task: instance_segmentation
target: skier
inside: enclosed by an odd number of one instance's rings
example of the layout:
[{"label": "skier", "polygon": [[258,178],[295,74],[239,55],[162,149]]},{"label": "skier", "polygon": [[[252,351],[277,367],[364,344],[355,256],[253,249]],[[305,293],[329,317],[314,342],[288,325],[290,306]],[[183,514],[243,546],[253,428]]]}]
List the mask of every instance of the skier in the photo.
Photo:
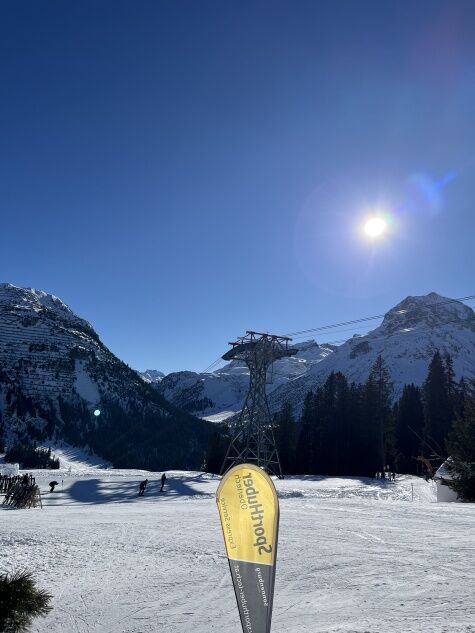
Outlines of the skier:
[{"label": "skier", "polygon": [[167,478],[165,473],[163,473],[161,479],[161,487],[160,492],[162,492]]},{"label": "skier", "polygon": [[147,479],[139,483],[139,496],[143,496],[144,492],[148,482],[148,479]]},{"label": "skier", "polygon": [[50,492],[54,492],[54,490],[55,486],[59,485],[57,481],[51,481],[50,483],[49,481],[50,491]]}]

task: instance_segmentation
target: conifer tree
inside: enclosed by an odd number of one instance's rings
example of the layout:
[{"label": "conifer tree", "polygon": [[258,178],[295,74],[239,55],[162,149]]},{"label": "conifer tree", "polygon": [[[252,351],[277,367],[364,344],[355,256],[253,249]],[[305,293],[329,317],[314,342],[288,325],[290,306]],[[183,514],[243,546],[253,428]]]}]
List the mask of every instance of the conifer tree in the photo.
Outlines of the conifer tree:
[{"label": "conifer tree", "polygon": [[286,401],[279,412],[275,415],[274,420],[275,427],[274,430],[277,447],[283,475],[294,474],[295,464],[295,456],[297,431],[296,424],[291,404]]},{"label": "conifer tree", "polygon": [[328,465],[331,459],[328,446],[329,445],[328,428],[330,423],[328,420],[328,403],[325,401],[328,396],[328,385],[331,374],[324,385],[320,385],[315,392],[313,402],[313,417],[314,415],[312,430],[312,463],[311,472],[314,474],[322,474],[329,475],[329,470]]},{"label": "conifer tree", "polygon": [[47,592],[37,589],[30,572],[19,572],[11,575],[6,574],[0,575],[0,630],[4,633],[22,633],[28,630],[34,618],[38,616],[45,616],[51,609],[49,602],[51,597]]},{"label": "conifer tree", "polygon": [[447,442],[447,449],[450,456],[454,478],[453,487],[463,500],[475,502],[475,384],[473,381],[466,390],[464,400],[463,413],[458,415],[453,423],[452,429],[449,434]]},{"label": "conifer tree", "polygon": [[332,442],[334,449],[334,465],[333,472],[338,475],[342,475],[349,474],[348,466],[351,450],[351,428],[349,405],[349,386],[346,378],[340,371],[335,374],[333,410],[333,423],[331,431]]},{"label": "conifer tree", "polygon": [[420,454],[421,440],[424,422],[424,412],[422,400],[421,391],[417,386],[412,384],[404,386],[402,394],[395,411],[395,449],[396,454],[395,467],[398,472],[410,474],[417,474],[417,462],[415,458]]},{"label": "conifer tree", "polygon": [[[429,366],[428,375],[423,387],[425,420],[423,434],[426,456],[430,456],[431,451],[442,459],[446,457],[445,443],[454,415],[454,396],[450,393],[453,388],[453,375],[447,376],[447,367],[438,351],[435,351]],[[449,364],[449,374],[452,366]]]},{"label": "conifer tree", "polygon": [[466,403],[470,401],[470,395],[472,387],[472,383],[469,381],[467,381],[463,376],[457,386],[457,393],[455,409],[455,414],[463,417]]},{"label": "conifer tree", "polygon": [[315,441],[316,446],[315,455],[315,470],[318,474],[337,475],[348,473],[348,460],[350,451],[349,402],[348,384],[344,375],[340,372],[332,372],[328,377],[323,386],[317,390],[315,401],[316,412]]},{"label": "conifer tree", "polygon": [[391,398],[393,390],[393,386],[391,382],[389,372],[381,355],[379,354],[370,372],[364,391],[364,403],[365,415],[373,430],[369,434],[369,461],[372,466],[372,470],[384,470],[387,463],[388,449],[392,442],[392,431]]},{"label": "conifer tree", "polygon": [[300,423],[300,427],[296,452],[296,472],[306,474],[313,474],[314,462],[315,456],[314,452],[315,444],[315,400],[313,392],[309,391],[305,398]]},{"label": "conifer tree", "polygon": [[454,406],[457,399],[457,391],[458,393],[457,384],[455,378],[455,374],[453,366],[453,360],[450,354],[447,353],[444,358],[445,375],[446,383],[447,394],[451,405]]},{"label": "conifer tree", "polygon": [[366,419],[363,414],[364,386],[353,382],[349,387],[348,396],[349,454],[348,473],[351,475],[366,475],[371,474],[366,453],[368,444],[368,432]]},{"label": "conifer tree", "polygon": [[205,472],[219,474],[226,454],[227,447],[229,443],[229,437],[226,436],[224,432],[216,431],[210,435],[205,461]]}]

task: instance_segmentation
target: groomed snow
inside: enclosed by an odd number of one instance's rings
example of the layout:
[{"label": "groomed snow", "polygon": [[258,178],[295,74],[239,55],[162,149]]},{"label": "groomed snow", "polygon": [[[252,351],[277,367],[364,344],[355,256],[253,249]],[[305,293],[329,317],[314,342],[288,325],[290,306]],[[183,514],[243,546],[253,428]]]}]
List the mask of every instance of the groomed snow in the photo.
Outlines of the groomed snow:
[{"label": "groomed snow", "polygon": [[[35,621],[32,631],[39,633],[183,633],[241,633],[214,499],[219,477],[191,472],[169,472],[165,493],[159,493],[159,473],[106,469],[79,461],[79,456],[61,453],[61,471],[35,472],[43,493],[43,509],[14,511],[0,507],[0,571],[32,569],[40,586],[53,593],[53,610],[47,618]],[[395,483],[353,478],[292,477],[276,483],[281,502],[281,524],[272,631],[276,633],[328,632],[389,633],[475,632],[474,588],[475,506],[468,504],[436,504],[434,485],[418,478],[400,477]],[[147,476],[150,482],[143,497],[138,498],[138,482]],[[49,494],[47,483],[54,478],[60,483],[58,491]]]}]

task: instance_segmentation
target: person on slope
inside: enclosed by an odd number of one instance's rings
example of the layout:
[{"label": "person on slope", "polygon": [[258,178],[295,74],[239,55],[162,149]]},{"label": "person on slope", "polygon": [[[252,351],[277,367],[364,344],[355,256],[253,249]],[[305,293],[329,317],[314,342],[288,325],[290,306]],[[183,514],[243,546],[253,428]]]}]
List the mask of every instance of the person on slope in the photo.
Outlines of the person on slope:
[{"label": "person on slope", "polygon": [[147,479],[139,483],[139,496],[143,496],[145,489],[148,483],[148,479]]},{"label": "person on slope", "polygon": [[163,473],[161,479],[161,487],[160,492],[162,492],[167,478],[165,473]]},{"label": "person on slope", "polygon": [[52,481],[48,484],[50,487],[50,492],[54,492],[55,486],[59,485],[57,481]]}]

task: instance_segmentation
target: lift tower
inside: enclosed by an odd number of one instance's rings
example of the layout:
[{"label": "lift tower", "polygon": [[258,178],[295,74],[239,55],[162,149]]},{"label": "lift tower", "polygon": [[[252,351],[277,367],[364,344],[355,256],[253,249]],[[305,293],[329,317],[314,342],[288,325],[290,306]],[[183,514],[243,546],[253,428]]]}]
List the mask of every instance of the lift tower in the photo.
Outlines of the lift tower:
[{"label": "lift tower", "polygon": [[273,431],[271,415],[269,409],[266,394],[267,373],[273,362],[279,359],[295,355],[298,349],[288,347],[289,337],[273,335],[251,331],[247,331],[245,336],[239,337],[237,341],[228,343],[233,347],[221,357],[226,361],[237,360],[244,361],[250,370],[250,387],[243,407],[238,417],[231,426],[231,440],[221,470],[222,474],[235,464],[247,462],[256,464],[268,472],[282,478],[283,476]]}]

